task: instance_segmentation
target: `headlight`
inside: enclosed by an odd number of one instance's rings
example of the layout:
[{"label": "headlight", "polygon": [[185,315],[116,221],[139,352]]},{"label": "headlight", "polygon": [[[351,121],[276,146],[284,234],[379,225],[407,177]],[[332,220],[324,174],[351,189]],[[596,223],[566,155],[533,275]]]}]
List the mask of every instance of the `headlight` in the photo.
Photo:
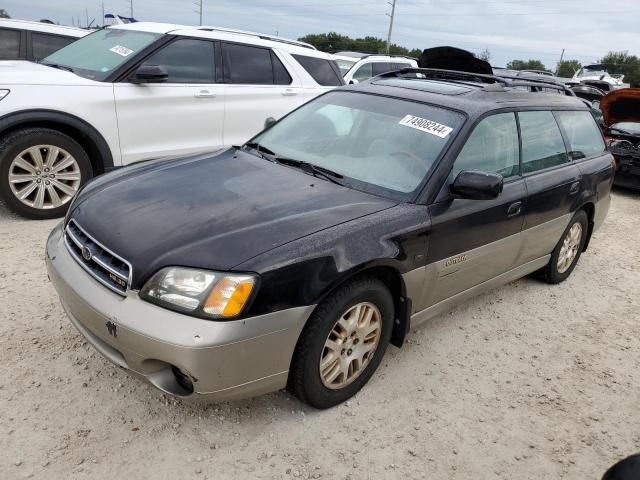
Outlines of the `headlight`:
[{"label": "headlight", "polygon": [[147,300],[160,305],[194,315],[215,318],[231,318],[240,314],[250,297],[256,282],[256,277],[248,274],[231,274],[186,268],[176,267],[168,267],[157,272],[145,285],[140,293],[141,297]]},{"label": "headlight", "polygon": [[0,89],[0,100],[4,99],[10,92],[10,90],[6,89]]}]

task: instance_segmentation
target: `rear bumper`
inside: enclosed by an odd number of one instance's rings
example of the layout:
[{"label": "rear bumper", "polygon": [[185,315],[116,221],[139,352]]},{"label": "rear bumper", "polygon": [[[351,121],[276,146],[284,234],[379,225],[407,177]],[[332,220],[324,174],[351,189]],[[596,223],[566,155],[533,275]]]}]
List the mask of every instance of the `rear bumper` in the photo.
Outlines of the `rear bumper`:
[{"label": "rear bumper", "polygon": [[[234,321],[219,322],[200,319],[176,313],[141,300],[136,292],[128,292],[126,298],[110,291],[87,274],[71,256],[64,245],[61,224],[52,231],[47,241],[46,260],[49,276],[71,321],[78,330],[97,350],[114,363],[168,393],[185,397],[204,397],[213,402],[253,396],[283,388],[286,384],[290,362],[299,335],[314,306],[298,307],[260,316]],[[179,380],[182,373],[188,377],[193,386],[193,391],[185,387],[185,382]]]}]

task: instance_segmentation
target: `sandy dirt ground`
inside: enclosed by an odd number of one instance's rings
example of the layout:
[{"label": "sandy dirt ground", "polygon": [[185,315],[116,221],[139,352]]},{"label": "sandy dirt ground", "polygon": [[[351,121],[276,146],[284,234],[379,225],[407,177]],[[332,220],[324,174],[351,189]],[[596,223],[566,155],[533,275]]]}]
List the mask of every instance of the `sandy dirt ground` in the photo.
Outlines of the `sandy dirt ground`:
[{"label": "sandy dirt ground", "polygon": [[45,273],[43,246],[47,235],[56,222],[25,221],[0,211],[0,478],[76,479],[291,478],[356,479],[599,479],[608,466],[624,456],[640,451],[640,195],[616,190],[607,221],[567,282],[553,287],[528,277],[478,298],[412,333],[404,349],[390,348],[374,379],[352,401],[328,411],[311,410],[284,392],[230,404],[190,405],[167,397],[108,363],[82,339],[64,315]]}]

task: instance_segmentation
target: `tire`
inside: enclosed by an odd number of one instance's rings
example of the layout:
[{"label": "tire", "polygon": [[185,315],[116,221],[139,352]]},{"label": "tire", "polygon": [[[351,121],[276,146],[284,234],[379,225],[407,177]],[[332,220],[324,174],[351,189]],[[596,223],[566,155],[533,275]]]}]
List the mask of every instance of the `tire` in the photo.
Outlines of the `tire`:
[{"label": "tire", "polygon": [[[299,339],[294,353],[287,386],[288,390],[301,400],[318,409],[330,408],[352,397],[365,385],[378,367],[384,355],[392,333],[394,313],[394,303],[390,292],[382,282],[373,277],[362,277],[340,287],[326,298],[316,309],[309,319]],[[368,325],[372,328],[379,327],[376,331],[366,335],[366,328],[358,329],[352,336],[348,336],[343,326],[348,325],[354,326],[355,318],[362,318],[361,325],[366,325],[369,314],[371,319]],[[338,352],[325,346],[331,339],[342,351]],[[327,362],[323,376],[320,369],[323,358]],[[330,380],[337,368],[341,372],[334,380]],[[338,331],[346,338],[335,336]],[[379,337],[374,347],[374,336]],[[360,357],[360,368],[356,368]],[[348,365],[346,372],[343,365]]]},{"label": "tire", "polygon": [[[579,259],[584,248],[588,233],[588,218],[585,210],[580,210],[572,218],[552,253],[551,258],[543,273],[543,277],[547,283],[554,284],[561,283],[569,277],[574,269]],[[580,239],[571,241],[572,233],[579,230],[580,234]],[[570,245],[571,258],[566,256]],[[567,242],[567,248],[563,248]],[[565,262],[559,261],[564,258]]]},{"label": "tire", "polygon": [[[25,217],[33,219],[48,219],[63,216],[66,212],[73,196],[78,189],[92,177],[93,173],[89,158],[85,150],[74,139],[58,131],[46,128],[27,128],[10,133],[0,140],[0,197],[10,210]],[[23,200],[18,197],[24,195]]]}]

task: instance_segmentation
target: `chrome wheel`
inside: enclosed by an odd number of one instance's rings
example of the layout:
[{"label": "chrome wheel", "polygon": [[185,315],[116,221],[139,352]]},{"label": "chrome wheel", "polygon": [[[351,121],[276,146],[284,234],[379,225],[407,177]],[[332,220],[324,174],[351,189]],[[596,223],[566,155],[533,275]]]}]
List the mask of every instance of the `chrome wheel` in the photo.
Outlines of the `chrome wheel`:
[{"label": "chrome wheel", "polygon": [[581,244],[582,235],[583,231],[582,226],[579,222],[575,222],[567,233],[565,237],[558,257],[557,266],[558,273],[563,274],[569,269],[576,257]]},{"label": "chrome wheel", "polygon": [[373,303],[363,302],[350,307],[335,323],[325,342],[320,361],[319,370],[323,385],[331,389],[340,389],[351,383],[363,372],[373,356],[378,346],[382,331],[382,317],[380,311]]},{"label": "chrome wheel", "polygon": [[13,159],[9,167],[9,185],[14,196],[22,203],[30,207],[38,209],[52,209],[60,207],[70,201],[80,186],[81,180],[81,173],[79,165],[76,159],[64,149],[51,145],[35,145],[23,151]]}]

